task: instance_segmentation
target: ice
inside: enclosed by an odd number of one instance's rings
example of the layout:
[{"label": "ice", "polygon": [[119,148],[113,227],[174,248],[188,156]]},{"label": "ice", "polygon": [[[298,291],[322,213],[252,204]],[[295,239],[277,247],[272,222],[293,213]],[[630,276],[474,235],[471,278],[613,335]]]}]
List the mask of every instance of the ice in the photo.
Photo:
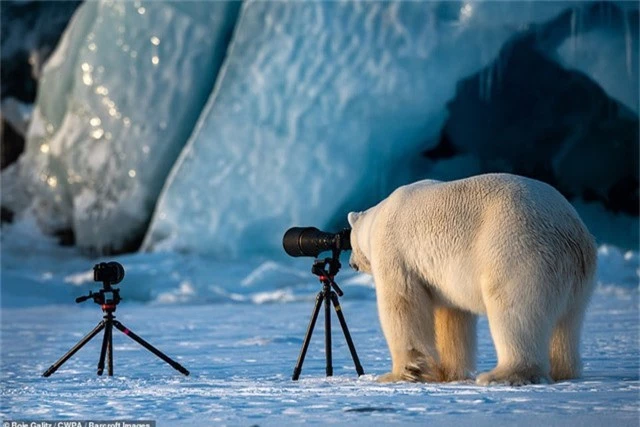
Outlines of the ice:
[{"label": "ice", "polygon": [[520,29],[552,17],[574,3],[540,2],[459,3],[403,2],[250,2],[244,4],[222,73],[191,137],[173,169],[158,204],[142,248],[207,254],[227,258],[279,252],[282,233],[291,225],[311,225],[328,229],[344,224],[347,210],[366,207],[389,193],[391,189],[416,177],[415,158],[437,136],[445,117],[445,102],[453,97],[457,81],[491,62],[505,41]]},{"label": "ice", "polygon": [[[593,8],[590,13],[581,13],[577,10],[575,20],[581,23],[581,31],[576,31],[559,46],[557,52],[557,57],[560,63],[568,68],[581,71],[593,79],[611,96],[623,103],[637,113],[639,112],[640,82],[639,68],[638,11],[636,3],[636,9],[625,8],[619,9],[605,5]],[[625,2],[630,7],[633,2]],[[601,52],[608,52],[604,56]],[[623,1],[621,6],[626,5]]]},{"label": "ice", "polygon": [[67,1],[59,3],[36,1],[32,2],[20,1],[3,1],[0,5],[0,58],[2,78],[1,85],[1,96],[3,100],[7,97],[14,97],[23,102],[33,103],[36,90],[36,79],[40,77],[43,64],[54,48],[72,15],[81,2],[77,1]]},{"label": "ice", "polygon": [[[584,24],[593,4],[569,2],[155,2],[88,1],[80,7],[45,69],[23,159],[3,174],[3,205],[19,213],[30,207],[38,217],[38,225],[49,232],[71,231],[78,246],[96,254],[137,249],[146,232],[143,248],[215,255],[218,259],[279,253],[281,236],[288,226],[307,224],[330,230],[344,225],[346,211],[372,205],[400,184],[428,175],[459,177],[461,164],[475,159],[426,163],[419,154],[435,145],[447,114],[446,103],[454,97],[456,84],[494,61],[506,41],[558,16],[562,11],[574,11],[570,38],[558,51],[557,59],[592,76],[606,91],[637,110],[637,23],[614,16],[608,25]],[[497,84],[489,72],[483,90]],[[631,17],[638,7],[622,2]]]},{"label": "ice", "polygon": [[[625,39],[637,40],[625,28],[624,22],[630,21],[636,12],[625,12],[612,3],[592,3],[585,10],[569,8],[552,19],[520,33],[509,40],[489,66],[460,80],[454,98],[447,102],[448,116],[438,145],[425,154],[436,164],[428,172],[427,177],[449,179],[490,172],[504,171],[540,179],[555,187],[577,207],[580,214],[599,241],[632,248],[638,248],[638,114],[615,99],[615,90],[606,83],[614,81],[629,103],[636,104],[638,75],[629,75],[625,60]],[[561,60],[567,49],[577,39],[580,45],[574,50],[574,59],[596,59],[599,77],[590,78]],[[596,215],[598,210],[609,211],[607,215]]]},{"label": "ice", "polygon": [[1,106],[3,120],[7,121],[21,136],[25,135],[29,120],[32,114],[32,106],[21,102],[14,98],[8,98],[3,100]]},{"label": "ice", "polygon": [[72,229],[78,246],[100,252],[136,247],[141,239],[166,175],[189,135],[214,83],[240,5],[234,2],[116,2],[107,0],[100,2],[86,2],[78,9],[57,48],[45,66],[39,88],[37,104],[29,131],[25,154],[17,167],[19,172],[5,175],[9,177],[17,175],[22,182],[22,191],[16,190],[5,201],[20,208],[34,200],[34,209],[42,226],[49,231]]}]

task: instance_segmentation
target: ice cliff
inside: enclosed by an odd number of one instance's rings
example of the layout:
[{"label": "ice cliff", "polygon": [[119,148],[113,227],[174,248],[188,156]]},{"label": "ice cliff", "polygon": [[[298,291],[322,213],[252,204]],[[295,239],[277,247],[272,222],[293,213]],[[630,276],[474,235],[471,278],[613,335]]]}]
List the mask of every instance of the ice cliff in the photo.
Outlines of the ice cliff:
[{"label": "ice cliff", "polygon": [[37,102],[27,140],[26,151],[16,166],[4,174],[11,185],[23,188],[3,194],[3,203],[19,207],[31,202],[42,227],[49,232],[71,229],[78,245],[96,252],[117,251],[138,246],[168,171],[190,134],[201,109],[208,97],[223,59],[239,6],[232,2],[85,2],[74,16],[56,50],[46,64],[40,81]]},{"label": "ice cliff", "polygon": [[[57,49],[45,68],[24,156],[3,175],[3,205],[19,212],[29,208],[48,231],[71,230],[77,245],[98,253],[136,248],[146,231],[142,249],[192,252],[225,258],[281,253],[280,240],[287,227],[298,224],[329,228],[341,225],[348,209],[362,209],[387,195],[395,186],[423,177],[447,178],[480,172],[490,155],[503,148],[514,155],[489,167],[511,170],[533,152],[561,178],[566,170],[572,180],[583,149],[564,140],[555,143],[555,153],[578,147],[566,169],[556,157],[545,158],[535,147],[546,129],[535,129],[541,137],[519,146],[519,135],[527,138],[538,119],[522,113],[523,127],[514,122],[505,123],[512,133],[496,147],[490,130],[482,134],[478,123],[468,118],[505,116],[481,103],[497,96],[506,112],[531,109],[515,95],[505,101],[497,95],[505,63],[518,65],[507,69],[520,85],[554,89],[544,75],[526,74],[527,62],[510,61],[509,47],[523,46],[520,58],[529,50],[559,76],[581,74],[589,93],[601,93],[600,105],[617,105],[615,119],[629,117],[631,128],[622,127],[626,143],[638,113],[637,5],[566,2],[218,2],[86,2],[75,15]],[[589,160],[614,153],[597,176],[612,180],[595,188],[596,199],[606,202],[618,168],[614,157],[631,158],[625,150],[608,149],[608,133],[603,131],[594,151],[586,151]],[[583,120],[569,108],[558,121],[564,123]],[[464,137],[448,131],[457,122],[477,125],[457,129]],[[637,174],[624,181],[637,196]],[[580,182],[566,191],[582,198]],[[555,124],[552,111],[543,114]],[[637,216],[629,222],[637,230]]]}]

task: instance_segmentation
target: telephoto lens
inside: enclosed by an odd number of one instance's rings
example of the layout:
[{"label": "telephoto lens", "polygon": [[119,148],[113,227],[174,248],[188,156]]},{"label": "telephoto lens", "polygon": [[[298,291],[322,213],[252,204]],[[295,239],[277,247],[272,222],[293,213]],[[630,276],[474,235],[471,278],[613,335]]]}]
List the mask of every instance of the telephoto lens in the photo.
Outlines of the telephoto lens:
[{"label": "telephoto lens", "polygon": [[332,233],[324,232],[314,227],[294,227],[287,230],[283,237],[283,246],[286,253],[293,257],[300,257],[305,256],[312,257],[316,257],[322,252],[330,250],[350,250],[350,229],[346,229],[338,233]]}]

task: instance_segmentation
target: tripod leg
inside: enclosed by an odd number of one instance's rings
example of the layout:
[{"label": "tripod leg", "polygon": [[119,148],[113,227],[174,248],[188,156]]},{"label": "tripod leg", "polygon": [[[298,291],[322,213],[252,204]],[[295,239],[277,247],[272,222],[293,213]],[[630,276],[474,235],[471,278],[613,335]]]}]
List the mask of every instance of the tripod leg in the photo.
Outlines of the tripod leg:
[{"label": "tripod leg", "polygon": [[325,340],[326,362],[326,376],[328,377],[333,375],[332,360],[332,354],[331,331],[331,322],[330,299],[330,294],[330,293],[334,291],[326,292],[324,297],[325,309]]},{"label": "tripod leg", "polygon": [[331,294],[331,299],[333,303],[338,318],[340,323],[348,346],[353,360],[355,365],[355,368],[359,376],[365,374],[359,360],[357,353],[351,337],[340,305],[336,293],[332,291]]},{"label": "tripod leg", "polygon": [[125,334],[161,359],[183,374],[189,376],[189,371],[177,362],[173,360],[147,342],[143,339],[127,328],[118,321],[114,319],[113,324],[114,326]]},{"label": "tripod leg", "polygon": [[306,354],[317,318],[319,313],[320,307],[324,299],[325,291],[320,291],[317,296],[315,305],[312,314],[310,322],[307,329],[299,357],[293,372],[292,380],[297,381],[301,373],[302,366],[305,358]]},{"label": "tripod leg", "polygon": [[101,376],[103,373],[105,362],[105,358],[107,354],[107,348],[109,345],[109,329],[110,324],[107,320],[105,323],[105,328],[99,361],[98,363],[97,374]]},{"label": "tripod leg", "polygon": [[104,321],[100,321],[96,327],[84,337],[64,355],[56,362],[43,373],[43,377],[48,377],[52,374],[64,363],[71,357],[81,348],[104,328]]},{"label": "tripod leg", "polygon": [[112,335],[113,328],[111,323],[108,323],[106,327],[107,328],[105,333],[108,333],[109,336],[107,346],[107,362],[108,374],[109,376],[113,376],[113,350]]}]

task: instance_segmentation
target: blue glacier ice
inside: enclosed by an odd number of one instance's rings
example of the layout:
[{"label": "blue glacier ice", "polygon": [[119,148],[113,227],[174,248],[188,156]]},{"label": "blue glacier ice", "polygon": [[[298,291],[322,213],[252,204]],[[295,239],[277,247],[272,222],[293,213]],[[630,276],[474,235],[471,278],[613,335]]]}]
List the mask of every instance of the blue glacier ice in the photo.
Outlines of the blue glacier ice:
[{"label": "blue glacier ice", "polygon": [[[600,16],[596,13],[584,14],[577,14],[572,23],[572,34],[557,48],[557,58],[560,64],[567,68],[581,71],[595,81],[612,97],[623,103],[637,114],[639,110],[640,91],[639,62],[638,6],[637,2],[618,2],[619,8],[607,8],[606,12]],[[626,14],[631,14],[632,18],[627,19]]]},{"label": "blue glacier ice", "polygon": [[[136,249],[144,235],[143,250],[169,250],[231,258],[247,255],[281,254],[280,239],[288,226],[311,225],[330,230],[343,225],[347,210],[363,208],[386,196],[396,186],[424,176],[445,179],[471,173],[478,159],[466,155],[431,163],[419,154],[436,146],[459,82],[493,63],[507,42],[568,11],[574,11],[567,38],[555,51],[552,60],[586,74],[611,95],[638,113],[637,27],[620,26],[614,18],[608,26],[585,25],[584,18],[594,3],[521,1],[505,2],[161,2],[104,0],[82,4],[45,67],[24,157],[2,175],[2,203],[15,211],[33,210],[44,231],[72,230],[77,246],[100,253]],[[637,3],[616,2],[637,14]]]},{"label": "blue glacier ice", "polygon": [[419,153],[435,140],[446,116],[445,103],[453,97],[457,81],[487,65],[511,36],[570,8],[580,9],[584,4],[552,2],[286,2],[247,2],[243,6],[229,54],[212,94],[189,141],[173,169],[160,198],[143,248],[149,250],[172,250],[212,254],[219,257],[276,253],[284,230],[293,225],[313,225],[328,229],[344,224],[344,215],[349,209],[362,208],[387,195],[394,187],[415,178]]},{"label": "blue glacier ice", "polygon": [[[576,207],[589,228],[600,241],[613,243],[628,248],[638,248],[638,128],[638,10],[627,10],[612,3],[599,2],[582,9],[568,8],[552,19],[519,33],[507,42],[496,59],[487,67],[459,81],[455,97],[447,102],[448,117],[437,146],[424,154],[437,164],[428,175],[444,172],[447,179],[481,173],[501,171],[534,177],[552,185],[564,194]],[[604,207],[610,212],[604,221],[598,212]]]},{"label": "blue glacier ice", "polygon": [[76,12],[56,50],[46,64],[40,84],[36,107],[27,139],[26,152],[6,180],[21,181],[23,189],[5,197],[17,199],[14,204],[23,205],[33,202],[34,210],[43,228],[54,231],[71,227],[78,246],[99,251],[119,250],[141,239],[166,176],[190,133],[202,107],[207,100],[225,52],[239,6],[233,2],[120,2],[108,1],[86,2]]}]

